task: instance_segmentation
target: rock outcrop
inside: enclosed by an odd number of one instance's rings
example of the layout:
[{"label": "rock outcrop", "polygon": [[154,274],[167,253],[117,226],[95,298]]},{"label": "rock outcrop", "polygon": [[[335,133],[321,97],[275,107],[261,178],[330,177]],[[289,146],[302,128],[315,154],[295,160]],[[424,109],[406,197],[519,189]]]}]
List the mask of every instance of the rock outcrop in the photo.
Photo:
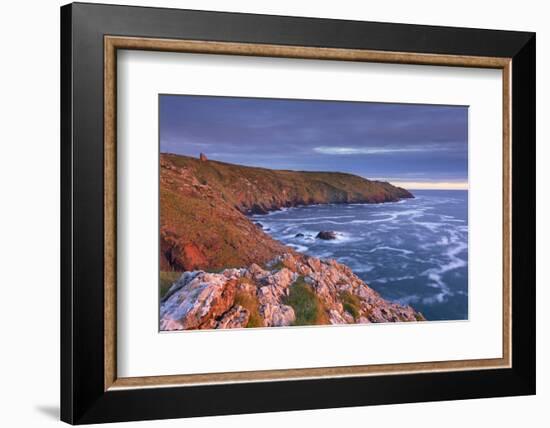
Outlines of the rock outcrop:
[{"label": "rock outcrop", "polygon": [[390,202],[413,197],[408,191],[384,182],[368,180],[351,174],[328,172],[309,172],[274,170],[241,166],[209,160],[201,153],[200,159],[170,154],[160,154],[160,265],[162,271],[189,271],[197,269],[217,270],[233,266],[247,266],[253,263],[264,263],[291,250],[274,240],[248,218],[247,213],[265,214],[273,210],[300,205],[331,203],[373,203]]},{"label": "rock outcrop", "polygon": [[332,231],[320,231],[316,236],[317,239],[328,240],[333,240],[337,239],[337,235],[336,232]]},{"label": "rock outcrop", "polygon": [[348,267],[333,260],[324,260],[293,253],[285,253],[273,260],[264,267],[252,263],[248,268],[226,269],[219,273],[210,273],[202,271],[185,272],[170,288],[161,301],[160,316],[160,330],[216,329],[223,328],[242,328],[250,326],[253,318],[255,327],[275,327],[280,326],[394,322],[423,321],[424,317],[412,308],[387,301],[355,275]]}]

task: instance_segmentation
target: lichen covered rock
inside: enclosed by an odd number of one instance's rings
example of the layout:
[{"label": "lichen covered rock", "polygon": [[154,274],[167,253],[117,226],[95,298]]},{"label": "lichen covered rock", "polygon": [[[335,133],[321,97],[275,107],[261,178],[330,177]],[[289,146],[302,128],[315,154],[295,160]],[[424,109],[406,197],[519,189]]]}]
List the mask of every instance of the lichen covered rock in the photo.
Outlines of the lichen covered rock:
[{"label": "lichen covered rock", "polygon": [[[185,272],[170,288],[161,301],[160,316],[160,330],[246,328],[251,318],[250,310],[235,302],[236,292],[242,293],[255,303],[254,313],[261,318],[259,324],[264,327],[275,327],[296,325],[298,315],[305,310],[321,311],[314,318],[313,324],[339,324],[424,321],[424,316],[410,307],[387,301],[352,272],[350,268],[333,260],[325,260],[287,252],[268,263],[266,269],[254,263],[247,268],[235,269],[226,269],[219,273],[209,273],[202,271]],[[302,300],[289,299],[292,290],[297,284],[310,290],[302,296]],[[309,303],[305,297],[316,300]],[[294,307],[288,302],[294,302]]]}]

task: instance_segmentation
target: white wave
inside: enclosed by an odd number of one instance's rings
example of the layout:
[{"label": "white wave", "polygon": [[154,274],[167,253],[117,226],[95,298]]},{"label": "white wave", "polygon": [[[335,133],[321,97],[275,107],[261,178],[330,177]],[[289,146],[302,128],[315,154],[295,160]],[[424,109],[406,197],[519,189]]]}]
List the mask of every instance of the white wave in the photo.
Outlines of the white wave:
[{"label": "white wave", "polygon": [[424,207],[425,208],[420,208],[407,210],[399,211],[390,211],[372,214],[372,216],[378,217],[379,216],[387,215],[396,216],[406,216],[413,215],[422,214],[428,209]]},{"label": "white wave", "polygon": [[309,248],[306,246],[289,243],[285,245],[295,249],[296,251],[300,252],[304,252],[308,251]]},{"label": "white wave", "polygon": [[337,258],[338,262],[342,263],[346,265],[351,268],[354,273],[366,273],[372,271],[375,267],[374,265],[368,264],[361,261],[356,258],[348,256],[342,256]]},{"label": "white wave", "polygon": [[412,303],[417,303],[420,299],[420,297],[418,295],[414,294],[413,295],[405,296],[394,301],[398,303],[398,304],[405,305],[409,305]]},{"label": "white wave", "polygon": [[[329,205],[292,208],[252,217],[264,225],[264,230],[275,238],[297,250],[322,258],[334,258],[348,266],[357,274],[368,278],[366,282],[391,287],[395,282],[395,291],[402,297],[395,300],[401,304],[436,305],[448,301],[460,293],[450,281],[464,281],[454,277],[455,273],[468,274],[462,272],[467,265],[468,220],[462,214],[447,212],[445,204],[453,202],[446,198],[427,197],[400,201],[396,203],[377,204]],[[335,240],[316,239],[319,230],[333,230],[338,234]],[[388,271],[390,265],[400,271]],[[418,288],[406,289],[410,285]],[[296,237],[299,232],[305,236]]]},{"label": "white wave", "polygon": [[446,298],[452,296],[453,294],[448,285],[443,280],[443,275],[448,272],[466,266],[468,262],[456,256],[467,249],[467,245],[461,242],[457,245],[447,250],[445,254],[450,261],[435,268],[428,269],[420,274],[422,276],[427,276],[430,281],[427,285],[430,287],[438,289],[440,291],[433,296],[422,299],[425,304],[441,303],[445,301]]},{"label": "white wave", "polygon": [[442,290],[442,291],[430,297],[426,297],[422,299],[422,302],[427,305],[431,305],[437,303],[441,303],[445,302],[447,296],[449,296],[449,292],[445,290]]},{"label": "white wave", "polygon": [[379,278],[369,281],[372,283],[391,283],[406,280],[415,279],[415,277],[411,275],[404,275],[406,276],[397,277]]},{"label": "white wave", "polygon": [[390,238],[392,243],[398,246],[402,245],[404,243],[403,239],[398,236],[393,236]]},{"label": "white wave", "polygon": [[439,215],[439,216],[443,222],[457,222],[464,223],[465,221],[466,220],[460,219],[455,218],[457,217],[446,215]]},{"label": "white wave", "polygon": [[367,273],[371,271],[376,267],[372,265],[364,265],[361,267],[350,267],[354,273]]},{"label": "white wave", "polygon": [[[339,216],[324,216],[316,217],[298,218],[291,220],[294,222],[299,223],[304,222],[308,222],[322,220],[332,220],[336,219],[336,220],[340,219],[349,218],[354,218],[357,216],[351,215],[343,215]],[[287,220],[285,219],[285,221],[289,221]]]},{"label": "white wave", "polygon": [[419,243],[419,247],[425,250],[428,250],[434,247],[439,247],[443,246],[443,247],[456,244],[457,243],[462,243],[464,239],[451,229],[447,230],[448,236],[441,236],[439,240],[435,242],[431,242],[420,244]]},{"label": "white wave", "polygon": [[378,246],[366,252],[370,253],[374,253],[373,252],[386,250],[387,251],[393,251],[400,252],[406,255],[413,254],[413,251],[405,249],[398,248],[387,246]]},{"label": "white wave", "polygon": [[343,221],[341,222],[333,220],[324,220],[326,221],[319,222],[315,222],[305,221],[300,223],[300,225],[319,225],[320,223],[325,224],[341,225],[345,225],[356,222],[354,221],[356,220],[348,221]]},{"label": "white wave", "polygon": [[396,217],[390,217],[386,219],[376,220],[368,220],[364,219],[358,220],[353,220],[347,223],[348,224],[371,224],[387,222],[392,221],[396,219]]},{"label": "white wave", "polygon": [[416,218],[422,217],[427,208],[420,208],[418,209],[407,210],[401,211],[389,211],[371,214],[371,217],[380,217],[384,216],[387,218],[377,219],[363,219],[353,220],[349,223],[356,224],[364,224],[387,223],[392,223],[398,220],[403,217],[409,217],[409,220],[412,221]]},{"label": "white wave", "polygon": [[329,258],[333,256],[333,253],[329,251],[325,251],[323,252],[319,252],[315,254],[315,257],[322,258]]},{"label": "white wave", "polygon": [[440,223],[430,222],[421,222],[413,221],[414,224],[420,226],[424,227],[428,229],[432,232],[436,233],[438,232],[440,227],[444,226],[444,225]]}]

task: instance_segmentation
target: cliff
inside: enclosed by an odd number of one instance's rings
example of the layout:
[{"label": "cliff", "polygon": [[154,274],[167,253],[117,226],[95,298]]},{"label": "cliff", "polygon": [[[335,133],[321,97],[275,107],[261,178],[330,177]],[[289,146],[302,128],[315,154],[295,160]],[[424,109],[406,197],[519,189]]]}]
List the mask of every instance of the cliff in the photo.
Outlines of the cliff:
[{"label": "cliff", "polygon": [[200,159],[177,155],[161,154],[161,162],[171,163],[173,167],[186,169],[201,183],[217,191],[223,199],[243,213],[265,213],[285,207],[313,204],[336,203],[372,203],[391,202],[414,197],[408,191],[385,182],[368,180],[358,176],[346,173],[276,170],[231,164],[209,160],[201,153]]},{"label": "cliff", "polygon": [[396,201],[400,199],[413,197],[409,192],[385,182],[373,181],[349,174],[329,172],[310,172],[274,170],[236,165],[209,160],[204,154],[199,159],[178,155],[160,154],[160,265],[162,271],[188,271],[196,269],[218,270],[223,268],[247,266],[253,263],[264,263],[290,250],[266,234],[245,216],[251,213],[265,213],[285,207],[301,205],[331,203],[375,203]]},{"label": "cliff", "polygon": [[160,316],[160,328],[165,331],[172,330],[260,327],[391,322],[423,321],[424,317],[409,306],[404,306],[386,301],[359,278],[347,267],[332,260],[323,260],[303,255],[286,253],[271,261],[265,269],[255,264],[239,269],[226,269],[219,273],[209,273],[202,271],[185,272],[170,288],[161,301]]}]

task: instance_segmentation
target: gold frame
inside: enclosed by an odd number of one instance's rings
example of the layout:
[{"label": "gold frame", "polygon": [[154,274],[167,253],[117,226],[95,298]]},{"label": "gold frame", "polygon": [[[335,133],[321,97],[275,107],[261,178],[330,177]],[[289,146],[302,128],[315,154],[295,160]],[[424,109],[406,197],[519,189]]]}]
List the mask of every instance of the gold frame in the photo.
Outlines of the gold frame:
[{"label": "gold frame", "polygon": [[[104,390],[134,388],[248,382],[318,378],[352,377],[375,375],[507,368],[511,367],[511,208],[511,58],[448,55],[292,46],[165,39],[105,36],[104,41],[104,329]],[[122,378],[116,376],[116,146],[116,53],[120,49],[158,51],[311,59],[468,67],[501,69],[503,80],[503,283],[503,358],[392,364],[275,370]]]}]

